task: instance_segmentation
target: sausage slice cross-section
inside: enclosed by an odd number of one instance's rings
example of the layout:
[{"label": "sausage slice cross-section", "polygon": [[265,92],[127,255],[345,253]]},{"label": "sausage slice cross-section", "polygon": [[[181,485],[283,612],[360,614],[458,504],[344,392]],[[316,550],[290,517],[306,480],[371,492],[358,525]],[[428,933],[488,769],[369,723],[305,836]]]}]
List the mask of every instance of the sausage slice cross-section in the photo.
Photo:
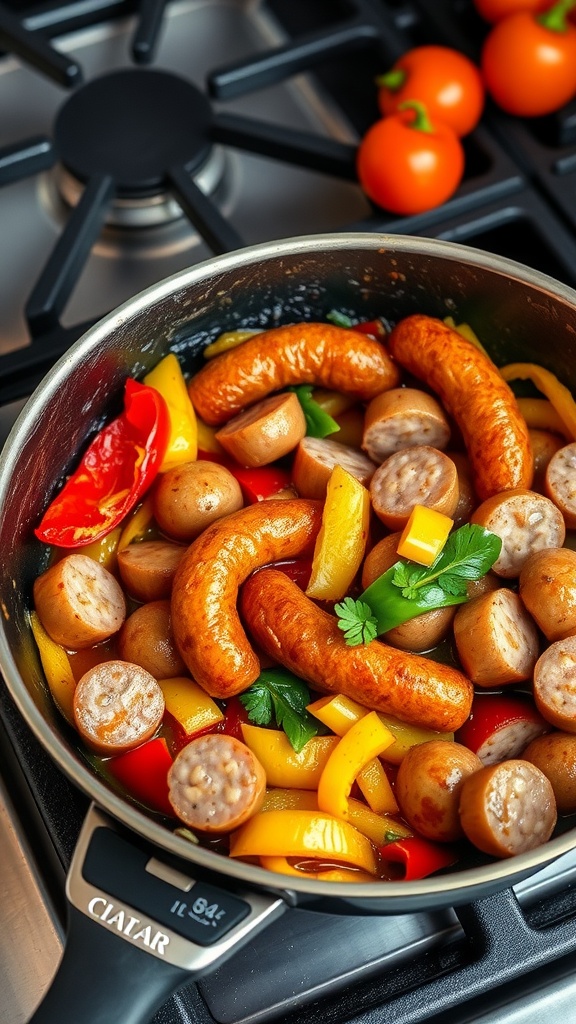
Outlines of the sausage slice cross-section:
[{"label": "sausage slice cross-section", "polygon": [[96,752],[103,755],[114,755],[132,749],[153,736],[159,726],[163,716],[165,705],[163,693],[155,678],[142,667],[124,661],[116,660],[101,663],[86,672],[79,680],[74,695],[73,710],[76,727],[87,745]]},{"label": "sausage slice cross-section", "polygon": [[265,797],[266,777],[264,769],[254,754],[244,743],[229,735],[213,733],[193,739],[178,754],[168,773],[169,799],[177,816],[192,828],[208,832],[226,832],[238,827],[259,810]]}]

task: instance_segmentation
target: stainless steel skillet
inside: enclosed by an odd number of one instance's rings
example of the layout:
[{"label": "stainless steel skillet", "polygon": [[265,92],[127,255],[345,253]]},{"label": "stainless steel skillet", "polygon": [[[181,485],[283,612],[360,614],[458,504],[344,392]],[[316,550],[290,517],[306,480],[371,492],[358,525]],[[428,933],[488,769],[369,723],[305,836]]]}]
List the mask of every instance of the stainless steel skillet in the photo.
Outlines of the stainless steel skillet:
[{"label": "stainless steel skillet", "polygon": [[72,469],[83,446],[105,419],[118,411],[125,377],[144,375],[169,349],[177,353],[187,373],[200,363],[202,348],[224,330],[324,318],[334,308],[364,320],[383,315],[390,323],[414,311],[469,322],[498,362],[537,361],[557,373],[562,381],[576,388],[576,291],[516,263],[459,245],[420,238],[370,234],[337,234],[290,239],[249,248],[198,265],[150,288],[107,316],[81,339],[45,378],[17,421],[0,459],[0,584],[1,592],[0,667],[14,700],[27,723],[59,767],[93,802],[68,879],[70,926],[61,971],[34,1021],[145,1022],[172,990],[227,956],[252,933],[291,905],[342,913],[395,914],[463,904],[510,886],[576,845],[575,822],[563,818],[558,834],[546,846],[508,861],[490,863],[481,858],[443,875],[413,883],[342,884],[290,879],[221,857],[174,834],[162,819],[149,815],[109,787],[96,771],[51,703],[28,623],[32,582],[42,568],[44,553],[31,532],[59,482]]}]

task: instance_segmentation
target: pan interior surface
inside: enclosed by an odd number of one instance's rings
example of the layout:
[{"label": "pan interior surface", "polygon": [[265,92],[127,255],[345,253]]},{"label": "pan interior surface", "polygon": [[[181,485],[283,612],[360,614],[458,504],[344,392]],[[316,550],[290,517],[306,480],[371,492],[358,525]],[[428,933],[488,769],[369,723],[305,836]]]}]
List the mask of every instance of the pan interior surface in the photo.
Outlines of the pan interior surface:
[{"label": "pan interior surface", "polygon": [[562,818],[561,831],[547,845],[508,861],[490,862],[481,857],[463,869],[414,883],[339,884],[291,879],[288,891],[286,879],[253,866],[234,862],[175,835],[162,821],[130,802],[101,778],[52,703],[41,668],[28,621],[33,581],[44,566],[46,554],[32,532],[42,512],[101,424],[120,410],[124,380],[129,376],[140,378],[170,350],[177,354],[186,375],[202,365],[202,349],[224,331],[270,327],[305,320],[325,320],[334,309],[360,321],[382,317],[390,325],[415,312],[470,324],[497,364],[534,361],[553,371],[562,382],[576,391],[576,292],[529,268],[461,245],[420,238],[369,234],[339,234],[300,238],[249,248],[200,264],[150,288],[105,318],[75,344],[43,381],[19,417],[0,457],[0,546],[2,625],[0,632],[0,665],[13,699],[32,730],[63,771],[96,803],[135,832],[180,858],[252,885],[285,891],[287,900],[326,910],[330,897],[339,896],[337,910],[348,904],[352,912],[394,913],[463,903],[514,883],[572,848],[576,842],[574,822]]}]

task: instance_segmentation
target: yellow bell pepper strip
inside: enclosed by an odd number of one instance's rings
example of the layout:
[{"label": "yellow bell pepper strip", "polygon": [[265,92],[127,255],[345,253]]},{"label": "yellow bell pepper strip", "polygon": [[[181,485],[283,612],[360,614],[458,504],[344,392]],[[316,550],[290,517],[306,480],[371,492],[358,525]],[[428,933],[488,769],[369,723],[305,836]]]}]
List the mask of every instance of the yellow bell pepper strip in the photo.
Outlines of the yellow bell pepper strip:
[{"label": "yellow bell pepper strip", "polygon": [[430,566],[435,560],[445,545],[454,523],[452,519],[434,509],[419,505],[415,505],[403,530],[397,546],[397,552],[399,556],[416,562],[423,565]]},{"label": "yellow bell pepper strip", "polygon": [[517,403],[521,413],[530,429],[536,429],[547,430],[564,436],[567,440],[571,440],[570,432],[560,417],[552,404],[548,399],[531,397],[517,397]]},{"label": "yellow bell pepper strip", "polygon": [[172,677],[158,681],[164,695],[166,711],[174,718],[187,737],[214,726],[224,721],[224,713],[210,696],[193,680],[187,677]]},{"label": "yellow bell pepper strip", "polygon": [[230,856],[239,858],[269,856],[317,858],[355,866],[374,876],[378,874],[379,868],[378,856],[371,842],[350,824],[325,813],[302,810],[276,810],[263,813],[257,813],[235,832],[231,839]]},{"label": "yellow bell pepper strip", "polygon": [[456,324],[455,320],[451,317],[446,317],[443,322],[469,341],[473,343],[488,359],[492,359],[489,354],[469,324],[465,323]]},{"label": "yellow bell pepper strip", "polygon": [[211,359],[219,355],[224,352],[237,347],[249,338],[261,332],[259,330],[247,329],[245,330],[239,330],[223,332],[214,342],[210,344],[204,349],[203,354],[205,359]]},{"label": "yellow bell pepper strip", "polygon": [[380,719],[393,735],[394,742],[383,751],[382,757],[387,763],[399,765],[408,751],[411,747],[428,741],[441,739],[447,741],[454,741],[454,733],[444,732],[423,728],[409,724],[379,712]]},{"label": "yellow bell pepper strip", "polygon": [[[387,763],[399,765],[410,747],[430,740],[439,739],[453,742],[454,734],[450,732],[442,732],[415,726],[378,711],[380,719],[393,736],[393,743],[384,750],[381,756]],[[308,705],[307,709],[337,735],[343,735],[352,724],[369,713],[370,709],[342,694],[331,696],[327,695]]]},{"label": "yellow bell pepper strip", "polygon": [[145,384],[156,389],[162,396],[167,404],[170,421],[170,431],[167,446],[159,472],[164,472],[176,466],[197,459],[198,437],[195,411],[189,397],[186,383],[177,358],[173,353],[168,353],[144,379]]},{"label": "yellow bell pepper strip", "polygon": [[357,404],[353,396],[347,395],[343,393],[321,388],[315,388],[312,392],[312,398],[317,405],[326,413],[330,416],[336,419]]},{"label": "yellow bell pepper strip", "polygon": [[215,461],[220,461],[224,462],[228,460],[228,456],[215,435],[219,427],[212,427],[207,424],[196,414],[198,445],[198,458],[212,457]]},{"label": "yellow bell pepper strip", "polygon": [[555,374],[537,364],[529,363],[512,363],[500,368],[500,372],[504,379],[509,382],[515,380],[530,380],[539,391],[551,402],[563,424],[570,440],[576,440],[576,403],[569,389],[559,381]]},{"label": "yellow bell pepper strip", "polygon": [[306,869],[293,866],[286,857],[272,856],[260,857],[260,864],[263,868],[277,873],[286,874],[296,877],[325,881],[354,882],[358,883],[367,882],[373,882],[373,876],[365,872],[351,868],[323,868],[319,866],[317,870],[309,870],[310,860],[306,862]]},{"label": "yellow bell pepper strip", "polygon": [[378,814],[398,814],[399,808],[392,787],[382,763],[378,758],[374,758],[365,765],[358,775],[356,781],[359,788],[370,809]]},{"label": "yellow bell pepper strip", "polygon": [[311,577],[306,592],[307,596],[316,599],[338,601],[347,592],[362,562],[367,541],[370,515],[370,492],[341,466],[336,464],[329,477],[321,527],[314,549]]},{"label": "yellow bell pepper strip", "polygon": [[[338,736],[342,737],[356,721],[368,714],[369,709],[341,694],[323,696],[307,706],[307,710]],[[398,813],[398,806],[392,788],[381,763],[378,758],[373,758],[365,765],[357,776],[357,783],[371,809],[377,813]]]},{"label": "yellow bell pepper strip", "polygon": [[381,754],[393,741],[393,735],[383,724],[374,710],[363,717],[346,732],[330,755],[322,773],[318,785],[318,803],[319,809],[344,820],[348,819],[349,813],[348,800],[352,786],[361,769],[373,758]]},{"label": "yellow bell pepper strip", "polygon": [[48,544],[68,548],[83,547],[104,536],[117,526],[136,505],[155,479],[165,454],[170,430],[170,421],[166,402],[157,390],[129,377],[124,384],[124,411],[103,427],[92,440],[76,468],[46,510],[39,525],[34,531],[37,538]]},{"label": "yellow bell pepper strip", "polygon": [[348,804],[349,815],[347,820],[361,833],[378,847],[383,846],[390,837],[404,838],[413,835],[412,830],[405,824],[390,816],[377,814],[360,801],[350,797]]},{"label": "yellow bell pepper strip", "polygon": [[118,526],[101,539],[83,547],[82,553],[100,564],[110,572],[115,573],[117,565],[117,554],[119,541],[122,533],[122,527]]},{"label": "yellow bell pepper strip", "polygon": [[330,754],[339,741],[335,736],[313,736],[300,751],[296,753],[284,732],[242,723],[243,740],[256,756],[264,768],[269,786],[312,790],[316,790],[322,772]]},{"label": "yellow bell pepper strip", "polygon": [[147,496],[144,500],[134,511],[126,523],[122,531],[118,541],[117,550],[119,552],[132,543],[144,540],[153,539],[158,535],[158,531],[155,525],[152,500],[151,496]]},{"label": "yellow bell pepper strip", "polygon": [[65,650],[51,639],[44,629],[36,612],[32,611],[30,615],[30,620],[32,631],[38,650],[45,677],[54,702],[63,716],[69,724],[74,724],[73,709],[73,699],[76,686],[76,682],[68,656]]},{"label": "yellow bell pepper strip", "polygon": [[311,810],[318,810],[316,791],[274,787],[274,788],[267,789],[262,806],[259,813],[272,810],[286,810],[290,809]]}]

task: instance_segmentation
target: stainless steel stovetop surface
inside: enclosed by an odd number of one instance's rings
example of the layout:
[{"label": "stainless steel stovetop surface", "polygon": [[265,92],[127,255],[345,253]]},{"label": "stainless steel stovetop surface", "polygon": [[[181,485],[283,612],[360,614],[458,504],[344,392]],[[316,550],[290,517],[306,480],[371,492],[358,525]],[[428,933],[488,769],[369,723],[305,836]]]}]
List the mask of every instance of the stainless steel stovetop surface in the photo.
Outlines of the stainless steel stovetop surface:
[{"label": "stainless steel stovetop surface", "polygon": [[[359,220],[368,213],[368,205],[357,185],[230,148],[220,156],[225,168],[218,195],[222,210],[247,244],[305,233],[335,229],[344,222]],[[106,229],[91,255],[62,318],[64,326],[99,317],[158,280],[211,256],[211,252],[182,215],[170,220],[174,205],[166,209],[167,222],[159,226],[129,230],[113,226]],[[28,343],[23,311],[28,296],[60,234],[69,210],[58,193],[58,168],[0,189],[0,354]],[[285,39],[262,3],[251,0],[183,0],[169,5],[154,67],[177,73],[205,91],[207,73],[278,44]],[[324,93],[303,76],[284,84],[259,90],[215,107],[278,124],[323,134],[348,142],[357,140],[351,127]],[[52,135],[54,117],[67,98],[67,91],[9,55],[0,59],[0,148],[36,135]],[[110,70],[134,66],[129,50],[135,19],[128,18],[79,31],[53,41],[55,46],[79,62],[88,81]]]}]

